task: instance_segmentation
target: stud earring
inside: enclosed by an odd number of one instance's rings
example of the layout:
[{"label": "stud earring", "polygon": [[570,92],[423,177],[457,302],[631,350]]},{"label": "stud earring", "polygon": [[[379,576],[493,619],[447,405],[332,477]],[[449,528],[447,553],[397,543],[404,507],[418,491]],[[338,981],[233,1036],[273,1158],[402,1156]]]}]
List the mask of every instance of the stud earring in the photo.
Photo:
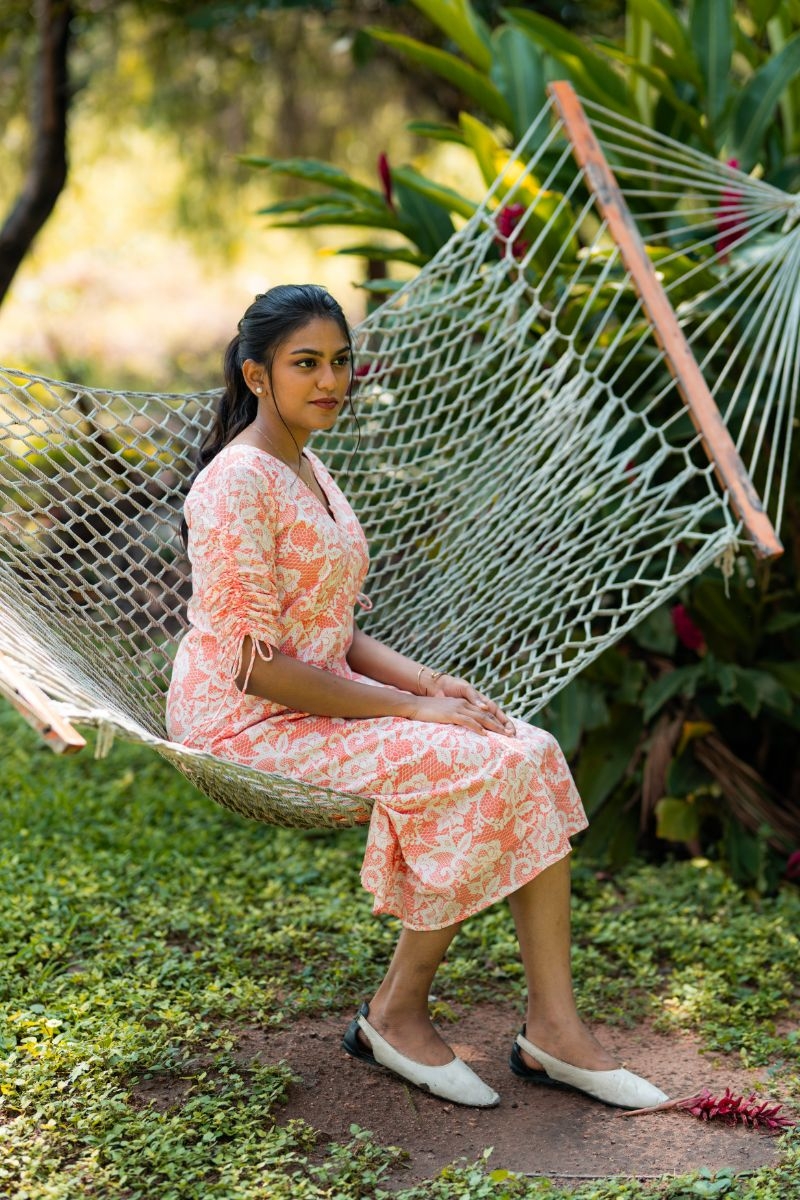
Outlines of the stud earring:
[{"label": "stud earring", "polygon": [[259,386],[256,388],[256,392],[259,394],[261,394],[263,389]]}]

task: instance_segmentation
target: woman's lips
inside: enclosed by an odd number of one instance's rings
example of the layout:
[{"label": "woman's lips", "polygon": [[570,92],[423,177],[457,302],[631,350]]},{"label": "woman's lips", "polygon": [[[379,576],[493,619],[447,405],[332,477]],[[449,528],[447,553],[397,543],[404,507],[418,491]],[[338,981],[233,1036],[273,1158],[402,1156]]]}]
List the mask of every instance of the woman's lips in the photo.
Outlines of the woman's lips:
[{"label": "woman's lips", "polygon": [[323,408],[327,410],[332,410],[338,407],[338,400],[332,399],[320,399],[312,401],[312,403],[319,407]]}]

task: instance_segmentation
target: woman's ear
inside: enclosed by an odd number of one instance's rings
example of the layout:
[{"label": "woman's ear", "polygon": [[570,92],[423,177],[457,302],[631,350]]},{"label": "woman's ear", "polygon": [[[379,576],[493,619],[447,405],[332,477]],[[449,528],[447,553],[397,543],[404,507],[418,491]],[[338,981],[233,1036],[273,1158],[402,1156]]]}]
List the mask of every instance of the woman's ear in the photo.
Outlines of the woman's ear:
[{"label": "woman's ear", "polygon": [[257,395],[264,394],[267,390],[266,371],[264,365],[248,358],[243,361],[242,368],[242,373],[245,381],[250,391]]}]

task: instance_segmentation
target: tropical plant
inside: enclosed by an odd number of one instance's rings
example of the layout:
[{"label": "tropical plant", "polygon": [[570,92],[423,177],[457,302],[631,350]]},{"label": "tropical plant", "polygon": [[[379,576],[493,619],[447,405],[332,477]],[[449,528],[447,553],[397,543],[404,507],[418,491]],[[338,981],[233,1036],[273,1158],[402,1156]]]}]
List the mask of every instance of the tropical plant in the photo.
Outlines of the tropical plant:
[{"label": "tropical plant", "polygon": [[[800,545],[791,544],[785,558],[771,567],[755,567],[743,556],[728,582],[710,573],[685,588],[677,603],[652,613],[626,641],[602,655],[541,714],[575,764],[576,776],[593,823],[585,841],[593,852],[618,866],[644,841],[724,857],[738,878],[769,890],[800,843],[800,820],[791,799],[800,789],[800,598],[797,575]],[[685,19],[664,0],[629,0],[623,45],[602,39],[582,40],[550,19],[523,9],[508,9],[503,24],[491,30],[466,0],[413,0],[448,37],[452,50],[434,47],[387,30],[372,30],[375,38],[458,87],[483,116],[462,111],[457,125],[413,123],[416,133],[461,144],[471,152],[487,185],[493,181],[543,103],[547,79],[566,75],[583,96],[707,152],[734,159],[785,187],[800,180],[800,0],[756,0],[735,9],[732,0],[691,0]],[[477,202],[407,166],[392,169],[384,155],[378,165],[379,187],[369,187],[325,163],[251,158],[250,164],[325,187],[326,191],[272,205],[263,211],[295,227],[325,225],[361,226],[398,234],[390,243],[367,240],[339,252],[419,267],[448,240],[457,220],[470,217]],[[511,234],[519,217],[496,193],[497,228]],[[796,467],[788,489],[790,522],[800,509],[800,486]],[[583,303],[574,295],[564,305],[565,320]],[[369,286],[387,290],[392,281],[377,281]]]}]

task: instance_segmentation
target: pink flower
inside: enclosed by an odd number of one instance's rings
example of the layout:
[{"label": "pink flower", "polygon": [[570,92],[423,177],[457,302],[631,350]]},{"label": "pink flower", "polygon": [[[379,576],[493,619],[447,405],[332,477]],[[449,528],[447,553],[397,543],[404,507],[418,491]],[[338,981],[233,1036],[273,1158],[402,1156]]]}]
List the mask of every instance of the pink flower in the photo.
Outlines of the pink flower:
[{"label": "pink flower", "polygon": [[683,604],[677,604],[671,610],[671,619],[677,636],[680,642],[689,649],[699,653],[705,649],[705,639],[703,633],[693,620]]},{"label": "pink flower", "polygon": [[362,380],[381,373],[385,370],[386,364],[380,360],[372,359],[358,365],[353,372],[355,377]]},{"label": "pink flower", "polygon": [[[715,244],[716,253],[727,262],[729,248],[735,244],[747,233],[747,225],[742,206],[743,193],[736,188],[726,187],[721,190],[719,206],[716,213],[717,238]],[[737,169],[739,165],[737,158],[728,159],[727,165]]]},{"label": "pink flower", "polygon": [[800,881],[800,850],[795,850],[789,857],[786,864],[785,875],[788,879]]},{"label": "pink flower", "polygon": [[395,206],[393,199],[391,170],[389,164],[387,155],[383,152],[378,156],[377,168],[387,206],[394,212]]},{"label": "pink flower", "polygon": [[794,1124],[789,1118],[777,1116],[782,1105],[766,1102],[758,1103],[758,1098],[754,1092],[746,1099],[742,1096],[735,1096],[728,1087],[723,1096],[717,1098],[706,1088],[698,1095],[679,1102],[674,1107],[688,1112],[702,1120],[720,1119],[728,1124],[740,1123],[753,1128],[760,1127],[775,1133],[780,1132]]},{"label": "pink flower", "polygon": [[502,250],[510,249],[511,254],[517,259],[521,259],[529,248],[530,242],[520,238],[516,238],[509,248],[509,241],[526,210],[525,204],[516,203],[504,207],[496,214],[495,223],[500,236],[495,240]]}]

